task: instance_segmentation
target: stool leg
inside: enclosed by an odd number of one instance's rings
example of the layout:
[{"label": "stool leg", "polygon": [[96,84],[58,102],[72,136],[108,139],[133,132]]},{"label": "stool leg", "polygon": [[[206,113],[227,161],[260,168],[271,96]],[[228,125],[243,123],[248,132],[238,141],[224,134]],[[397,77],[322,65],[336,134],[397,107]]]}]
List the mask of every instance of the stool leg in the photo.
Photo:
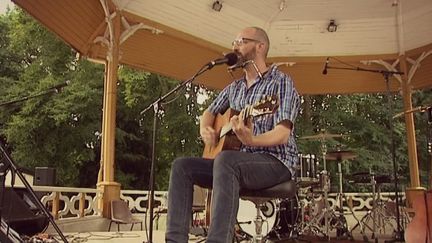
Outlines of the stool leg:
[{"label": "stool leg", "polygon": [[263,242],[262,227],[263,223],[263,219],[261,216],[260,204],[256,204],[256,207],[257,213],[256,217],[254,221],[255,225],[255,229],[256,233],[254,238],[254,242],[256,243],[260,243]]}]

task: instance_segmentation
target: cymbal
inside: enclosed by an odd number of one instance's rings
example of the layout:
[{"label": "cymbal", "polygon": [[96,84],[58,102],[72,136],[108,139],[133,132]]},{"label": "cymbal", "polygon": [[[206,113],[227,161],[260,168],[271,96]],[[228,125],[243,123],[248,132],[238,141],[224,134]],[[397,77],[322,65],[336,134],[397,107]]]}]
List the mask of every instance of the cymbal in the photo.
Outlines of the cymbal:
[{"label": "cymbal", "polygon": [[326,157],[325,155],[326,160],[340,160],[353,159],[357,156],[351,151],[329,151],[331,152],[327,152]]},{"label": "cymbal", "polygon": [[335,134],[331,134],[326,132],[322,132],[314,135],[304,136],[300,137],[300,139],[313,139],[322,140],[332,138],[342,137],[345,135]]}]

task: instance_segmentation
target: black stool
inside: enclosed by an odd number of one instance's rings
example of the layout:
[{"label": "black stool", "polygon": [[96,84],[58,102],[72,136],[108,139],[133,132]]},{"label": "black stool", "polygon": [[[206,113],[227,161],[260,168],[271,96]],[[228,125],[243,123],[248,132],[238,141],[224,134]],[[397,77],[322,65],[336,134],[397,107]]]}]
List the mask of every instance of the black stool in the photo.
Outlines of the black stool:
[{"label": "black stool", "polygon": [[296,196],[297,191],[297,187],[295,181],[291,180],[290,181],[286,181],[271,187],[259,190],[252,190],[242,189],[240,192],[240,198],[251,201],[255,204],[256,210],[256,216],[254,221],[255,225],[255,234],[253,242],[263,242],[264,238],[262,234],[262,229],[263,219],[261,215],[261,209],[265,207],[265,203],[270,200],[275,199],[283,199],[292,198]]}]

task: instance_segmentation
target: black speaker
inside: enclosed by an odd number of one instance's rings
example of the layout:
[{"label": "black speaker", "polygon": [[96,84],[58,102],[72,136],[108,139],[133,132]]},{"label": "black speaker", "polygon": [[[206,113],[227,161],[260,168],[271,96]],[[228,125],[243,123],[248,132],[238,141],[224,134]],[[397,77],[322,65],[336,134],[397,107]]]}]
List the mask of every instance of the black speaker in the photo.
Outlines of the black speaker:
[{"label": "black speaker", "polygon": [[55,186],[56,184],[56,172],[55,168],[47,167],[36,167],[35,170],[35,175],[33,181],[33,185],[40,186]]},{"label": "black speaker", "polygon": [[10,188],[5,188],[2,192],[3,201],[1,202],[1,219],[11,228],[21,235],[33,236],[37,233],[40,233],[44,231],[48,225],[49,221],[47,217],[41,210],[35,209],[31,210],[31,206],[17,192]]}]

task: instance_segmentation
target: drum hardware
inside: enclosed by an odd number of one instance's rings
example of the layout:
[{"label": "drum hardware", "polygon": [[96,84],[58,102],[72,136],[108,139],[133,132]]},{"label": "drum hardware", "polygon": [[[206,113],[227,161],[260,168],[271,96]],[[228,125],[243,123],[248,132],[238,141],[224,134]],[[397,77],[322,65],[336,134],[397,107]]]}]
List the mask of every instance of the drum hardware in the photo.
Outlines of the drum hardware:
[{"label": "drum hardware", "polygon": [[324,199],[324,203],[325,207],[323,211],[324,220],[325,224],[325,237],[326,237],[328,241],[330,241],[329,228],[329,220],[331,216],[332,212],[330,208],[330,206],[328,198],[328,193],[330,190],[330,185],[329,187],[330,181],[330,177],[328,172],[326,168],[326,159],[327,149],[326,145],[324,141],[324,137],[319,141],[321,141],[321,145],[322,155],[324,170],[322,171],[323,177],[323,182],[324,186],[323,187]]},{"label": "drum hardware", "polygon": [[323,230],[323,223],[325,219],[326,215],[328,211],[326,210],[324,200],[321,196],[318,202],[314,196],[310,197],[310,202],[301,201],[300,206],[301,204],[301,221],[298,227],[298,234],[303,235],[311,234],[322,237],[327,238],[325,231],[324,233],[325,227]]},{"label": "drum hardware", "polygon": [[[321,234],[325,238],[330,240],[329,229],[329,225],[330,219],[332,212],[328,199],[328,193],[330,190],[330,179],[329,174],[326,167],[326,162],[327,146],[325,140],[332,138],[342,137],[342,135],[327,133],[325,130],[320,133],[314,135],[301,137],[301,139],[318,139],[321,145],[321,149],[323,164],[323,169],[320,173],[320,188],[324,196],[324,207],[321,211],[317,217],[313,217],[309,223],[302,225],[306,228],[301,228],[301,233],[307,228],[316,235]],[[321,229],[321,223],[324,219],[325,233]],[[314,203],[316,201],[311,201]]]},{"label": "drum hardware", "polygon": [[[344,135],[327,133],[326,130],[314,135],[300,137],[300,139],[314,139],[319,140],[321,144],[321,148],[323,164],[323,171],[320,172],[319,177],[319,186],[322,190],[323,198],[321,198],[321,206],[320,208],[313,197],[312,205],[319,207],[318,213],[316,216],[310,218],[310,222],[305,222],[304,210],[302,207],[302,221],[300,231],[302,234],[308,230],[316,235],[320,234],[330,242],[330,233],[329,235],[330,228],[336,229],[338,237],[344,235],[348,235],[352,240],[352,236],[349,231],[347,225],[346,220],[343,214],[343,210],[342,206],[338,207],[339,215],[335,209],[330,207],[330,204],[328,198],[328,194],[330,190],[330,177],[326,167],[326,160],[332,160],[341,161],[344,159],[351,159],[356,156],[350,151],[336,151],[327,153],[327,147],[325,141],[326,139],[339,138],[344,137]],[[342,187],[341,181],[342,175],[341,170],[339,170],[339,188],[338,199],[341,206],[343,198]],[[314,183],[309,187],[313,190]],[[299,185],[301,186],[303,182],[301,179]],[[324,228],[321,226],[324,220]],[[354,215],[352,211],[350,212]]]},{"label": "drum hardware", "polygon": [[[336,151],[328,152],[326,156],[326,160],[332,160],[337,162],[339,184],[339,188],[337,196],[337,202],[339,203],[336,208],[337,216],[336,221],[332,224],[335,229],[336,227],[336,234],[338,238],[346,238],[353,239],[352,235],[352,231],[350,231],[347,222],[345,215],[348,214],[352,214],[354,218],[360,226],[360,232],[363,236],[363,238],[367,240],[367,236],[365,235],[363,226],[359,220],[356,216],[353,211],[352,203],[352,199],[348,200],[343,192],[343,185],[342,160],[353,159],[357,156],[351,151],[346,151],[338,150]],[[343,203],[344,199],[348,205],[349,212],[344,212]]]},{"label": "drum hardware", "polygon": [[237,221],[237,223],[234,228],[234,238],[236,242],[240,242],[245,241],[250,242],[253,238],[254,237],[250,234],[241,229],[241,224],[250,224],[253,222],[251,221],[241,222]]},{"label": "drum hardware", "polygon": [[[386,203],[381,198],[381,184],[386,183],[391,183],[392,181],[390,176],[384,175],[376,175],[371,171],[369,172],[362,172],[354,174],[350,176],[351,180],[355,183],[367,183],[366,178],[370,177],[369,183],[372,187],[372,209],[367,212],[357,224],[353,227],[352,231],[357,227],[363,227],[369,229],[372,233],[371,238],[377,240],[377,231],[386,233],[385,232],[386,225],[389,225],[395,230],[393,225],[390,220],[394,217],[388,215],[388,211]],[[368,225],[371,220],[372,222],[372,226]]]}]

